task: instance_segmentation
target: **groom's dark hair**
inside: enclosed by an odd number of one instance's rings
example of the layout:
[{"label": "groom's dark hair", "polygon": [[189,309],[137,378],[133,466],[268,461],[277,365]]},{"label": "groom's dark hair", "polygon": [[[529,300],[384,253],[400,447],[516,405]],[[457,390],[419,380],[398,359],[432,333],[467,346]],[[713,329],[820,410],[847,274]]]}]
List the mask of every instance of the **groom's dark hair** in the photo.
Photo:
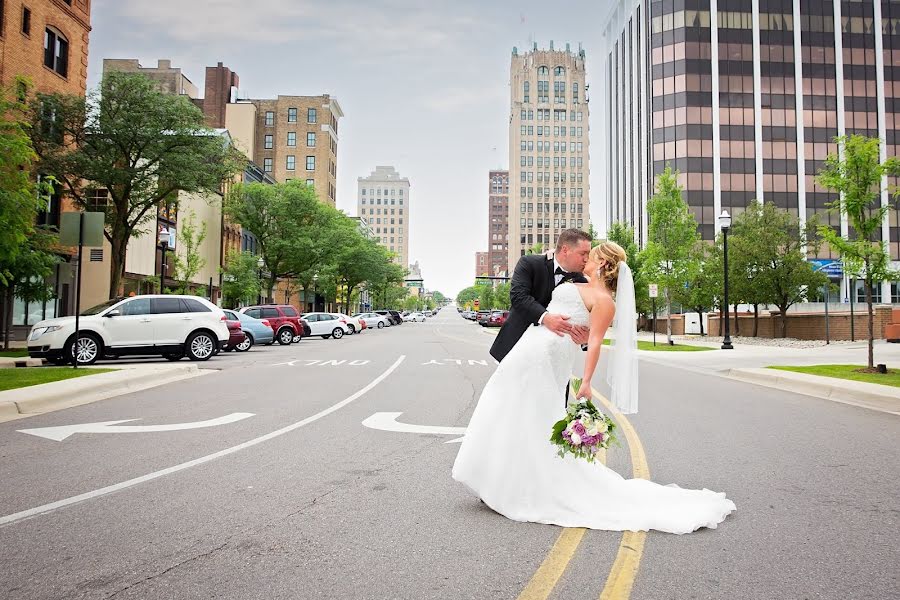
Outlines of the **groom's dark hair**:
[{"label": "groom's dark hair", "polygon": [[592,239],[588,233],[578,229],[570,228],[572,229],[566,229],[561,232],[557,240],[556,249],[557,251],[561,251],[562,247],[565,245],[572,247],[576,246],[580,241],[584,240],[590,243]]}]

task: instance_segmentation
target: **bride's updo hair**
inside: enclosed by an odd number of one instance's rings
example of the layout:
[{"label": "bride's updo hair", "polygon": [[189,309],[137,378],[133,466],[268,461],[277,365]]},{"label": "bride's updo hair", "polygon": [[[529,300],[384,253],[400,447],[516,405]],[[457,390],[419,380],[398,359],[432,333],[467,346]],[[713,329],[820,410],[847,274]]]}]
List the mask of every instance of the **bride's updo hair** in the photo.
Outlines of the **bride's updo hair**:
[{"label": "bride's updo hair", "polygon": [[[615,291],[617,286],[620,263],[627,261],[627,255],[623,248],[616,243],[611,241],[604,241],[592,249],[589,255],[589,260],[593,262],[598,263],[605,260],[606,264],[600,269],[604,272],[602,275],[609,290]],[[597,273],[587,273],[592,277],[597,275]]]}]

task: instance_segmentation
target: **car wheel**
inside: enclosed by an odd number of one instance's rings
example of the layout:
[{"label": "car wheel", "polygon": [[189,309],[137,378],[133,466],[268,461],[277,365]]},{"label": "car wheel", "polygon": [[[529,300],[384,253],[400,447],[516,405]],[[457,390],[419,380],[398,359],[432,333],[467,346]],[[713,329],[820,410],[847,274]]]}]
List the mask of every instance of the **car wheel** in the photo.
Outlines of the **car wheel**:
[{"label": "car wheel", "polygon": [[162,355],[166,359],[170,361],[178,361],[182,359],[183,358],[183,354],[179,353],[166,353]]},{"label": "car wheel", "polygon": [[349,333],[350,335],[354,335],[356,332],[355,326],[351,324],[349,326],[348,324]]},{"label": "car wheel", "polygon": [[294,336],[294,332],[289,328],[285,327],[279,331],[278,336],[277,336],[279,344],[284,345],[290,345],[293,341]]},{"label": "car wheel", "polygon": [[341,328],[337,327],[333,330],[332,335],[334,339],[340,339],[344,336],[344,332]]},{"label": "car wheel", "polygon": [[235,350],[239,352],[245,352],[249,350],[253,345],[253,340],[251,336],[245,332],[243,341],[235,346]]},{"label": "car wheel", "polygon": [[102,351],[102,344],[96,335],[87,333],[80,333],[76,341],[74,340],[68,344],[68,348],[65,354],[66,358],[70,356],[77,361],[78,365],[92,365],[100,358]]},{"label": "car wheel", "polygon": [[384,322],[380,321],[379,321],[377,325],[377,328],[380,329],[384,328]]},{"label": "car wheel", "polygon": [[215,349],[217,342],[210,333],[203,331],[199,331],[190,335],[185,344],[186,350],[186,354],[191,361],[206,361],[215,354]]}]

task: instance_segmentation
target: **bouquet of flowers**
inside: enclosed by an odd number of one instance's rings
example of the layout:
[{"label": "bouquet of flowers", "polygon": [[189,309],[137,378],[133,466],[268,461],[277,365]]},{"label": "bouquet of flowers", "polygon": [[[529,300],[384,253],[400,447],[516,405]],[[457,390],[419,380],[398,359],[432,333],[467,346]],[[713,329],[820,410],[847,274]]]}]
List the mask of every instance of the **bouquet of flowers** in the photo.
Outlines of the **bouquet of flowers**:
[{"label": "bouquet of flowers", "polygon": [[[593,462],[600,450],[608,448],[612,442],[616,441],[615,432],[616,424],[607,416],[600,411],[588,400],[568,405],[565,417],[556,423],[553,427],[550,441],[558,447],[558,453],[561,458],[569,453]],[[572,385],[573,393],[577,394],[582,383],[582,379],[575,379]]]}]

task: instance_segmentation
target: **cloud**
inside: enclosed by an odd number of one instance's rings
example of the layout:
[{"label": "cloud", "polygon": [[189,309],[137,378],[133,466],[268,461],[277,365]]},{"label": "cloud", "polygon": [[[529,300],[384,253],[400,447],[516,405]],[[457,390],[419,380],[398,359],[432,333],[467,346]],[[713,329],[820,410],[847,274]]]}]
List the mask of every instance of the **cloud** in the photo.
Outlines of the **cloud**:
[{"label": "cloud", "polygon": [[176,43],[201,43],[205,46],[233,47],[242,44],[251,44],[256,47],[301,44],[307,48],[315,44],[324,44],[329,51],[352,55],[364,63],[388,56],[413,60],[436,49],[460,45],[463,38],[484,27],[476,16],[466,14],[462,3],[441,5],[437,2],[425,4],[398,0],[375,0],[363,3],[346,0],[259,0],[249,3],[244,0],[208,0],[204,2],[186,2],[182,0],[157,0],[153,3],[96,1],[95,10],[108,10]]}]

